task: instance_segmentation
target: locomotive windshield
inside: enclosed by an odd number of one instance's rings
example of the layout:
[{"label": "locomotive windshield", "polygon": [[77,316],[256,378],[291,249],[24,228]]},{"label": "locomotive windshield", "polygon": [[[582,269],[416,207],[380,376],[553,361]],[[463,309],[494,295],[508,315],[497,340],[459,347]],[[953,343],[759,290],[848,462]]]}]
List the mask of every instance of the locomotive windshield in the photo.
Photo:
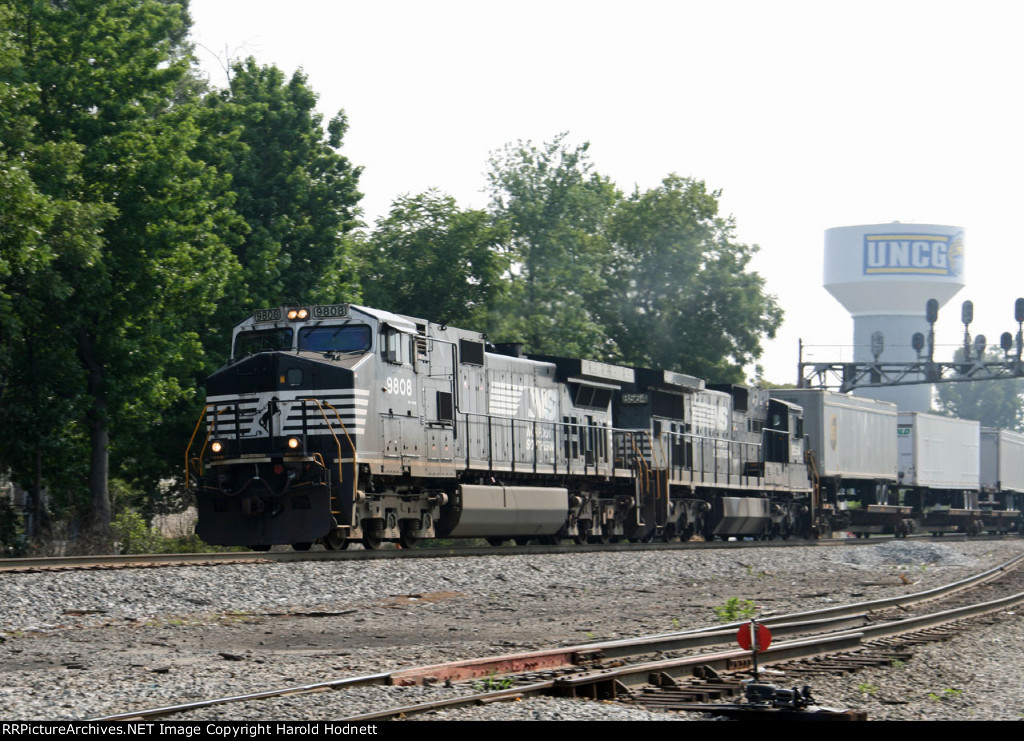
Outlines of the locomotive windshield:
[{"label": "locomotive windshield", "polygon": [[[361,324],[344,324],[346,325],[304,327],[299,330],[298,339],[298,350],[319,353],[339,352],[344,353],[363,353],[369,351],[372,345],[372,334],[369,326]],[[262,352],[275,351],[293,351],[293,329],[287,327],[240,332],[236,338],[233,356],[238,358]]]},{"label": "locomotive windshield", "polygon": [[299,330],[299,349],[314,352],[324,352],[361,353],[369,351],[371,347],[371,332],[369,326],[358,324],[347,324],[339,326],[327,326],[307,327]]},{"label": "locomotive windshield", "polygon": [[236,338],[233,357],[238,358],[266,351],[291,350],[293,333],[292,328],[276,328],[242,332]]}]

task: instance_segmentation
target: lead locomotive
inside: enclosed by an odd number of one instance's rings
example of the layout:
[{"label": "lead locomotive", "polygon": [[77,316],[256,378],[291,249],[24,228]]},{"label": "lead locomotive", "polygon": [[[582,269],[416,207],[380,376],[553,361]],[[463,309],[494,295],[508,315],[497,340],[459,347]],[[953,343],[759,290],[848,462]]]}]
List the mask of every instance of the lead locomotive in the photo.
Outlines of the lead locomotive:
[{"label": "lead locomotive", "polygon": [[602,542],[619,538],[809,534],[817,518],[804,455],[800,407],[739,386],[709,387],[693,376],[575,359],[521,355],[515,347],[493,348],[481,334],[351,304],[262,310],[235,326],[231,361],[209,378],[207,404],[188,451],[188,484],[199,506],[198,534],[208,543],[260,547],[286,543],[303,550],[318,540],[331,549],[357,540],[372,548],[389,539],[409,546],[422,537],[484,537],[490,541],[569,538]]}]

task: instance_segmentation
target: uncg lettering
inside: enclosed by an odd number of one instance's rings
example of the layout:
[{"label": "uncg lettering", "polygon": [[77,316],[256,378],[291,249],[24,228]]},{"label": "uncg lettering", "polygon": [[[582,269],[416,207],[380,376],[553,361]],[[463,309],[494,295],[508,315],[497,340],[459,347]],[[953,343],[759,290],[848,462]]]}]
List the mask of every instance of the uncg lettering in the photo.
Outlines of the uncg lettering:
[{"label": "uncg lettering", "polygon": [[865,244],[865,273],[894,272],[912,272],[916,270],[932,273],[949,273],[949,247],[946,241],[907,240],[868,240]]}]

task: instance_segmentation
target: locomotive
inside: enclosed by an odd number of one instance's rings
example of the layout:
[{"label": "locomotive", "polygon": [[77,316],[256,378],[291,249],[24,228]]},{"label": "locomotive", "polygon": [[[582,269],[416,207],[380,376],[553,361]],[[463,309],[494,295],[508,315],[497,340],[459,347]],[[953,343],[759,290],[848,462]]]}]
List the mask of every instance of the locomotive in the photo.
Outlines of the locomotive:
[{"label": "locomotive", "polygon": [[1024,436],[1004,431],[980,431],[977,423],[925,415],[904,416],[891,403],[815,390],[768,390],[707,382],[681,373],[552,356],[524,355],[518,344],[492,346],[482,334],[362,306],[337,304],[259,310],[233,328],[231,360],[208,379],[207,402],[186,453],[186,482],[198,505],[197,535],[210,544],[266,549],[282,543],[303,551],[317,541],[333,550],[357,541],[372,549],[389,540],[410,548],[421,538],[483,538],[492,543],[631,540],[749,537],[816,537],[840,528],[864,536],[875,533],[1006,531],[1018,526],[1024,474]]},{"label": "locomotive", "polygon": [[686,374],[551,356],[524,356],[519,345],[491,346],[482,334],[362,306],[339,304],[259,310],[233,328],[231,360],[208,379],[206,404],[186,454],[186,482],[198,505],[197,535],[210,544],[264,548],[283,543],[303,551],[317,541],[332,550],[356,541],[371,549],[389,540],[408,548],[421,538],[486,538],[489,542],[572,539],[578,542],[664,538],[807,535],[822,527],[826,513],[818,511],[807,463],[800,405],[770,397],[767,391],[734,385],[713,385]]}]

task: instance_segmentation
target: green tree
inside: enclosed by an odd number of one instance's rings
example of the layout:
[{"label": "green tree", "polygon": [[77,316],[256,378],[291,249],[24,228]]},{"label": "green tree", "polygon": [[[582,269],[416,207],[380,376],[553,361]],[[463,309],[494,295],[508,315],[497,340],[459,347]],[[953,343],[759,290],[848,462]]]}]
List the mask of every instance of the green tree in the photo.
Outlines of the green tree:
[{"label": "green tree", "polygon": [[502,276],[509,263],[502,253],[505,231],[484,211],[459,209],[453,197],[431,190],[425,193],[396,199],[388,215],[379,219],[373,232],[361,246],[363,299],[368,305],[456,326],[483,327],[488,307],[503,288]]},{"label": "green tree", "polygon": [[89,202],[80,196],[83,147],[74,141],[40,136],[37,114],[45,96],[38,81],[25,72],[24,56],[34,51],[17,32],[24,31],[22,9],[7,3],[0,6],[0,187],[4,194],[4,206],[0,211],[0,406],[4,411],[4,424],[0,426],[0,466],[31,494],[33,528],[46,522],[47,508],[44,493],[47,489],[57,505],[70,504],[87,470],[78,463],[88,457],[79,420],[85,415],[80,380],[81,370],[68,337],[54,317],[72,292],[63,274],[93,260],[99,247],[98,234],[114,212],[109,205]]},{"label": "green tree", "polygon": [[244,313],[263,306],[275,306],[285,302],[334,301],[352,299],[359,293],[349,238],[345,238],[359,223],[358,169],[338,152],[347,128],[346,116],[340,111],[323,130],[322,116],[315,111],[317,96],[300,70],[288,78],[275,66],[260,66],[250,57],[233,65],[229,88],[206,95],[203,122],[207,135],[206,157],[231,176],[236,212],[244,219],[248,232],[234,250],[243,271],[225,306],[229,328]]},{"label": "green tree", "polygon": [[509,226],[512,266],[509,290],[493,314],[491,336],[524,342],[527,351],[592,358],[613,358],[617,351],[596,314],[596,301],[606,290],[605,277],[610,248],[603,232],[604,223],[619,195],[611,181],[595,172],[588,155],[589,143],[574,147],[566,143],[566,133],[539,148],[530,142],[512,143],[491,157],[488,175],[492,211]]},{"label": "green tree", "polygon": [[[936,384],[937,394],[935,410],[945,415],[978,421],[982,426],[1024,431],[1024,380],[1008,378],[988,381],[970,381]],[[989,351],[985,356],[986,361],[1003,361],[1003,354],[998,351]],[[963,362],[963,349],[956,351],[955,361]]]},{"label": "green tree", "polygon": [[733,220],[718,216],[719,191],[709,192],[703,182],[670,174],[658,188],[635,193],[619,202],[609,221],[608,230],[614,253],[607,267],[605,292],[599,315],[626,362],[645,367],[673,369],[716,381],[743,382],[743,367],[760,356],[762,337],[773,337],[783,315],[773,296],[765,294],[763,278],[747,269],[757,247],[735,242]]},{"label": "green tree", "polygon": [[240,227],[231,209],[227,180],[198,157],[199,135],[187,35],[190,21],[184,4],[152,0],[8,0],[9,22],[17,53],[4,72],[5,81],[28,91],[20,112],[30,121],[21,152],[36,189],[54,203],[54,217],[46,236],[56,257],[17,298],[41,310],[32,329],[23,321],[23,341],[32,343],[56,370],[38,379],[41,403],[57,397],[75,414],[65,425],[88,440],[88,511],[97,530],[105,534],[112,516],[108,484],[111,456],[127,463],[150,444],[163,413],[181,399],[194,396],[193,369],[202,364],[201,336],[236,262],[226,244]]}]

